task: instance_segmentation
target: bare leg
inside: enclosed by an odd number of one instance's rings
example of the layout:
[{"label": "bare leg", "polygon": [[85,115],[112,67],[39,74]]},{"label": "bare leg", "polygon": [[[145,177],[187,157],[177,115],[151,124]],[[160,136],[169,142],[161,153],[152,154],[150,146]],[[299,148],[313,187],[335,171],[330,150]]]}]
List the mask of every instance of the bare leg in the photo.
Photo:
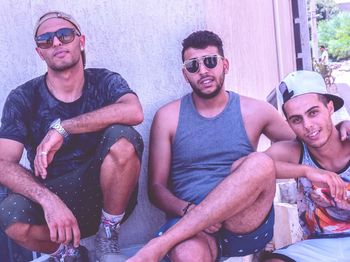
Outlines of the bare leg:
[{"label": "bare leg", "polygon": [[215,261],[218,252],[216,240],[211,236],[202,232],[195,236],[182,242],[174,247],[170,252],[170,257],[172,262],[185,262],[189,261],[198,262],[210,262]]},{"label": "bare leg", "polygon": [[[252,153],[227,177],[197,206],[177,223],[161,236],[152,240],[129,261],[146,261],[145,258],[149,261],[158,261],[175,245],[197,234],[209,226],[219,222],[224,222],[225,227],[235,232],[250,232],[257,228],[262,222],[266,216],[272,204],[273,197],[275,190],[275,170],[273,161],[266,155],[262,153]],[[248,221],[247,225],[242,223],[236,226],[234,224],[238,219],[243,214]]]},{"label": "bare leg", "polygon": [[50,239],[49,228],[45,225],[32,225],[21,223],[15,223],[8,227],[5,231],[7,235],[17,243],[22,246],[30,250],[34,250],[38,252],[45,253],[49,254],[55,252],[58,248],[60,244],[52,242]]},{"label": "bare leg", "polygon": [[129,141],[124,138],[121,138],[111,147],[109,152],[102,163],[100,179],[103,194],[104,206],[105,211],[114,215],[123,213],[127,206],[131,195],[138,181],[140,170],[140,162],[133,146]]}]

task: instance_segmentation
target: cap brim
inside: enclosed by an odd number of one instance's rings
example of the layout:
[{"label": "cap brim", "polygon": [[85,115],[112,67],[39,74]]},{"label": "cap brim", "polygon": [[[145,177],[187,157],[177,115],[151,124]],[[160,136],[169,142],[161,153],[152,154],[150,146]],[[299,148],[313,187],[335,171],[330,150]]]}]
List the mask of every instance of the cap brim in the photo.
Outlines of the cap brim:
[{"label": "cap brim", "polygon": [[334,107],[334,111],[336,111],[340,109],[344,104],[344,100],[340,97],[335,95],[329,94],[325,94],[326,97],[330,99],[333,103]]}]

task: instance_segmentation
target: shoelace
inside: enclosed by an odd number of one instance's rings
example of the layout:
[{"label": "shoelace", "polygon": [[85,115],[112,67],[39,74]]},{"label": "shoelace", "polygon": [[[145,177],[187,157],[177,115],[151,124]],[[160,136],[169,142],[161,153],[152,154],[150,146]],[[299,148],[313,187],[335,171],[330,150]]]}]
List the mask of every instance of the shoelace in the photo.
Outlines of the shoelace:
[{"label": "shoelace", "polygon": [[118,232],[120,225],[119,223],[115,224],[112,224],[107,220],[102,219],[102,223],[100,231],[103,228],[105,235],[105,236],[101,234],[102,232],[96,237],[96,243],[100,252],[100,253],[104,254],[113,253],[119,253]]}]

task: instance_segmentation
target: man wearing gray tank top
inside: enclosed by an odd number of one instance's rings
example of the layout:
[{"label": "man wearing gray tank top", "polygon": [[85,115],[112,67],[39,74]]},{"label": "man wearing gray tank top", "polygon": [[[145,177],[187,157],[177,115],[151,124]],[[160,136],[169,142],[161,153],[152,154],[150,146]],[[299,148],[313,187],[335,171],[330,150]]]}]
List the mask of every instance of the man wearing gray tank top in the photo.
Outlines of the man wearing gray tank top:
[{"label": "man wearing gray tank top", "polygon": [[275,109],[267,103],[226,91],[224,84],[225,76],[229,70],[229,62],[224,56],[221,39],[214,33],[207,31],[199,31],[191,34],[183,42],[182,58],[183,62],[183,75],[192,88],[192,92],[185,96],[164,106],[156,114],[151,128],[149,171],[150,178],[149,189],[151,199],[155,205],[167,214],[168,221],[160,230],[157,237],[152,240],[132,258],[128,262],[149,261],[158,261],[165,256],[173,261],[214,261],[222,256],[241,256],[257,252],[265,247],[266,243],[271,240],[274,220],[274,213],[272,205],[275,191],[275,169],[273,160],[265,154],[256,152],[260,135],[264,134],[273,141],[294,139],[295,135]]}]

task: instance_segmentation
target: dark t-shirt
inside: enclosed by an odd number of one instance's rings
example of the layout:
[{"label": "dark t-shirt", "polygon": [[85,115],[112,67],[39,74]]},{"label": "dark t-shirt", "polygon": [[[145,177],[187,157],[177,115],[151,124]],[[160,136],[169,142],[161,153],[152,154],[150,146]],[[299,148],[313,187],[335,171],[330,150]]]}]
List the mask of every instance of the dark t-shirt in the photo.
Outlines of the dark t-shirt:
[{"label": "dark t-shirt", "polygon": [[[57,100],[49,91],[46,84],[46,75],[33,79],[11,91],[4,106],[0,130],[0,138],[4,138],[14,140],[24,144],[32,170],[37,147],[47,133],[50,125],[56,119],[60,117],[62,121],[103,107],[114,103],[122,96],[128,93],[133,93],[126,82],[118,73],[112,72],[106,69],[85,69],[84,74],[85,80],[82,94],[80,98],[73,102],[67,103]],[[47,178],[53,178],[75,169],[94,154],[101,132],[94,132],[82,134],[73,134],[68,137],[60,149],[55,155],[53,162],[49,165],[48,172],[51,175]]]}]

